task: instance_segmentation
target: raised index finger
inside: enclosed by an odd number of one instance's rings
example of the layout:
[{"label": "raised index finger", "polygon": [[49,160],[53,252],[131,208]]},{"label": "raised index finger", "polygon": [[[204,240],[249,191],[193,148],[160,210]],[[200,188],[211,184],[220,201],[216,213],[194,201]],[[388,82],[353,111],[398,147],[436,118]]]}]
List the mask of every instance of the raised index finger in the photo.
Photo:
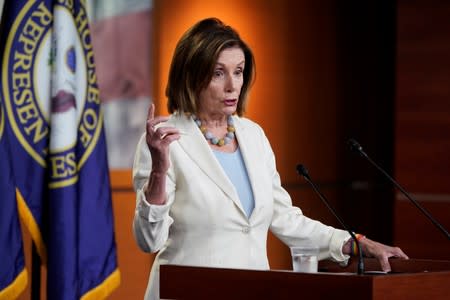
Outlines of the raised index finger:
[{"label": "raised index finger", "polygon": [[154,116],[155,107],[154,103],[152,103],[149,108],[148,110],[147,121],[152,120],[153,120]]}]

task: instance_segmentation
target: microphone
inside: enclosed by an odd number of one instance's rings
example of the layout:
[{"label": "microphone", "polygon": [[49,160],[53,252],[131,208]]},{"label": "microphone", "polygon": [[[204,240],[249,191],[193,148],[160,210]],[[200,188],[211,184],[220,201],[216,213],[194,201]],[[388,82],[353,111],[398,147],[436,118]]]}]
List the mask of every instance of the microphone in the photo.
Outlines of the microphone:
[{"label": "microphone", "polygon": [[300,164],[296,168],[298,173],[304,177],[307,182],[311,185],[314,190],[319,196],[320,199],[324,202],[327,207],[338,221],[343,228],[347,231],[356,243],[358,248],[359,255],[357,269],[357,274],[364,274],[364,264],[362,248],[361,249],[360,243],[353,232],[345,225],[343,221],[329,203],[323,194],[319,190],[316,186],[311,179],[305,166]]},{"label": "microphone", "polygon": [[361,146],[357,141],[353,139],[349,139],[348,144],[351,150],[358,153],[366,159],[382,173],[385,177],[389,179],[389,181],[395,185],[403,194],[405,196],[428,218],[449,240],[450,236],[448,232],[437,220],[432,217],[430,213],[426,210],[415,200],[388,174],[369,157],[363,150]]}]

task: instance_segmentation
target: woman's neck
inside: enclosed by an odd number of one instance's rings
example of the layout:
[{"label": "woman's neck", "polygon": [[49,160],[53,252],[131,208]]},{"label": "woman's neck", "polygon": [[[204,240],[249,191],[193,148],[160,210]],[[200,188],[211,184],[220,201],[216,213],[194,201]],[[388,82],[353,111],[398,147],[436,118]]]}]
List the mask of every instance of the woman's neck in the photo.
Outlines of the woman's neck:
[{"label": "woman's neck", "polygon": [[203,115],[201,114],[196,117],[202,122],[202,125],[210,129],[215,129],[226,128],[228,125],[228,116],[224,115]]}]

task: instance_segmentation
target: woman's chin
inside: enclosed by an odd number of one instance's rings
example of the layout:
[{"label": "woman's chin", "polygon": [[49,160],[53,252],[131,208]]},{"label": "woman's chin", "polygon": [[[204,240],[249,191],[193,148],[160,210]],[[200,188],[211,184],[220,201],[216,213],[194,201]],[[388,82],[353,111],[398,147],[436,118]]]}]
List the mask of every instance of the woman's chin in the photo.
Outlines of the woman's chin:
[{"label": "woman's chin", "polygon": [[224,113],[227,115],[231,115],[235,113],[237,109],[237,107],[235,106],[227,106],[226,108],[225,106]]}]

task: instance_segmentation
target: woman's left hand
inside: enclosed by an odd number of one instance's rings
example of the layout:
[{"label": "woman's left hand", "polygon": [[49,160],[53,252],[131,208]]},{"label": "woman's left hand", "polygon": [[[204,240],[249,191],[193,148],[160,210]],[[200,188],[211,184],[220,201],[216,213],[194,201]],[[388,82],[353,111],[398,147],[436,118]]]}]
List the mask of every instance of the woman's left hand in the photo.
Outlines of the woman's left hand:
[{"label": "woman's left hand", "polygon": [[358,239],[363,252],[364,256],[369,257],[374,257],[379,261],[381,268],[384,272],[390,272],[391,268],[389,262],[389,258],[393,257],[396,258],[408,259],[408,256],[398,247],[394,247],[385,245],[375,241],[369,239],[365,237],[366,238]]}]

